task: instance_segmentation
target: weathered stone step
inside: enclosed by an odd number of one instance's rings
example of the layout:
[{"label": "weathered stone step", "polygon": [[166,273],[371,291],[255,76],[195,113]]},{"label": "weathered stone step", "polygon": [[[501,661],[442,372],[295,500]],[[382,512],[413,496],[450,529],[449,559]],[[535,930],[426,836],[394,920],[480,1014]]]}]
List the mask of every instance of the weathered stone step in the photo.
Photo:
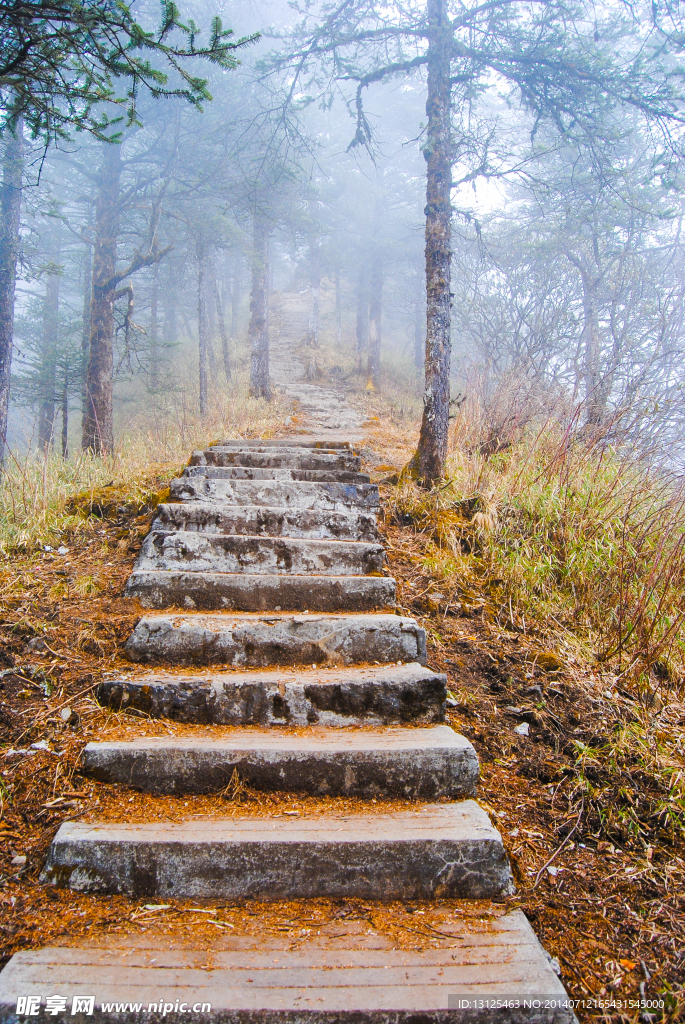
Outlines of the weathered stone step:
[{"label": "weathered stone step", "polygon": [[307,509],[290,509],[255,506],[234,506],[222,507],[212,503],[180,502],[172,504],[159,504],[151,530],[169,532],[178,530],[217,533],[229,535],[261,535],[266,536],[358,541],[372,543],[381,542],[375,515],[369,512],[355,511],[338,512]]},{"label": "weathered stone step", "polygon": [[175,607],[208,610],[222,609],[250,612],[274,610],[367,612],[395,607],[395,579],[379,576],[331,576],[199,572],[176,570],[133,571],[126,584],[125,593],[127,597],[138,600],[143,607],[157,609]]},{"label": "weathered stone step", "polygon": [[142,791],[164,794],[209,793],[224,789],[236,770],[241,781],[258,790],[299,792],[328,796],[389,797],[428,800],[444,797],[456,799],[474,795],[478,779],[478,759],[472,744],[446,725],[428,728],[369,730],[344,729],[311,730],[306,734],[278,731],[237,730],[220,738],[196,737],[141,737],[133,741],[88,742],[82,754],[82,769],[102,782],[126,784]]},{"label": "weathered stone step", "polygon": [[[177,675],[157,671],[138,676],[119,674],[104,678],[99,687],[98,700],[116,710],[133,709],[151,718],[167,718],[178,722],[222,725],[303,726],[315,725],[338,728],[348,726],[405,724],[424,725],[443,722],[446,696],[446,677],[416,663],[402,665],[338,669],[311,667],[305,670],[237,671],[207,675]],[[319,651],[310,649],[307,653],[319,656]],[[257,651],[249,650],[249,657],[254,657]]]},{"label": "weathered stone step", "polygon": [[384,563],[384,550],[381,545],[359,542],[265,537],[200,533],[196,531],[158,532],[153,529],[146,537],[135,565],[135,573],[150,570],[179,570],[195,572],[275,574],[362,576],[381,573]]},{"label": "weathered stone step", "polygon": [[223,480],[248,480],[255,481],[266,480],[312,482],[329,482],[347,484],[370,484],[370,478],[368,474],[345,470],[327,469],[265,468],[244,466],[189,465],[185,467],[182,474],[183,478],[201,478]]},{"label": "weathered stone step", "polygon": [[292,817],[196,818],[184,822],[140,823],[63,823],[52,843],[40,881],[83,891],[122,893],[159,898],[254,899],[359,898],[377,900],[449,898],[485,899],[514,891],[510,869],[500,836],[476,801],[468,800],[456,803],[422,805],[417,810],[382,813]]},{"label": "weathered stone step", "polygon": [[349,511],[351,507],[375,511],[379,505],[378,485],[372,484],[351,484],[277,480],[235,480],[185,476],[170,480],[170,496],[175,501],[211,501],[237,505],[340,511]]},{"label": "weathered stone step", "polygon": [[301,665],[346,665],[365,662],[418,662],[424,665],[426,658],[426,632],[412,619],[390,614],[346,615],[290,615],[273,613],[269,615],[212,614],[207,615],[169,614],[146,615],[140,619],[126,644],[126,652],[131,660],[170,664],[221,664],[250,667]]},{"label": "weathered stone step", "polygon": [[[176,1019],[175,1007],[195,1008],[207,1024],[278,1024],[305,1020],[311,1024],[435,1024],[498,1021],[509,1024],[575,1024],[576,1019],[548,957],[521,911],[503,913],[500,907],[485,904],[476,914],[456,913],[436,925],[441,949],[426,940],[423,948],[399,949],[386,937],[374,932],[364,936],[352,934],[343,918],[317,936],[301,936],[293,949],[291,936],[247,935],[219,928],[210,952],[205,942],[188,947],[188,940],[167,935],[117,935],[117,943],[94,937],[87,945],[22,951],[14,955],[0,975],[0,1020],[15,1021],[18,998],[35,995],[42,1000],[41,1021],[47,995],[59,993],[67,1000],[64,1013],[48,1018],[60,1024],[72,1020],[73,998],[84,993],[94,995],[94,1020],[115,1024],[142,1017],[155,1024]],[[458,1006],[469,999],[483,1001],[507,998],[509,1008],[486,1010]],[[524,1005],[540,999],[540,1009]],[[421,942],[421,936],[412,935],[413,945]]]},{"label": "weathered stone step", "polygon": [[287,438],[261,439],[230,439],[217,441],[208,446],[208,449],[223,448],[241,449],[259,451],[267,451],[284,447],[291,448],[319,450],[332,452],[339,451],[354,451],[349,442],[344,442],[325,439],[312,439],[305,437],[285,437]]},{"label": "weathered stone step", "polygon": [[345,470],[358,473],[361,468],[361,457],[348,452],[328,452],[297,448],[273,448],[268,451],[258,451],[215,447],[193,452],[189,461],[190,466],[237,466],[261,468],[287,468],[303,470]]}]

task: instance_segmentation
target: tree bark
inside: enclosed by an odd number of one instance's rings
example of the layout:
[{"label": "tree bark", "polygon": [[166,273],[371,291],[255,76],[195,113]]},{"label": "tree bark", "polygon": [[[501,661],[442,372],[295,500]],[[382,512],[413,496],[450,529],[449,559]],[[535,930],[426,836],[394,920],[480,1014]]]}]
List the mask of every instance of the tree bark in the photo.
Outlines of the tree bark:
[{"label": "tree bark", "polygon": [[46,453],[53,446],[56,412],[56,380],[59,316],[59,297],[61,278],[60,274],[51,274],[47,277],[43,308],[43,322],[41,354],[41,396],[39,411],[38,444],[41,452]]},{"label": "tree bark", "polygon": [[427,166],[425,246],[426,272],[426,366],[423,411],[415,468],[417,478],[425,486],[430,486],[441,479],[447,452],[450,390],[449,380],[451,347],[450,335],[451,315],[450,272],[451,252],[451,172],[452,150],[450,126],[451,99],[450,70],[453,31],[450,24],[446,0],[428,0],[427,9],[429,28],[427,118],[426,143],[423,151]]},{"label": "tree bark", "polygon": [[0,198],[0,431],[0,470],[4,463],[10,391],[10,384],[13,342],[16,271],[18,255],[23,163],[23,123],[21,118],[17,123],[14,135],[8,133],[3,156],[3,177]]},{"label": "tree bark", "polygon": [[62,457],[66,460],[69,454],[68,445],[68,415],[69,395],[68,391],[69,381],[69,369],[68,362],[65,362],[62,395],[62,428],[61,439]]},{"label": "tree bark", "polygon": [[233,262],[231,286],[231,338],[236,339],[238,332],[238,314],[240,298],[241,269],[240,254],[236,252]]},{"label": "tree bark", "polygon": [[366,277],[366,268],[363,262],[359,266],[356,294],[357,302],[356,327],[355,360],[355,372],[361,373],[363,357],[368,347],[368,340],[369,328],[368,311],[369,307]]},{"label": "tree bark", "polygon": [[268,289],[269,284],[268,261],[268,248],[271,225],[265,217],[255,213],[253,224],[252,274],[250,308],[251,316],[248,331],[248,337],[251,348],[251,367],[249,392],[251,397],[271,400],[271,390],[269,372]]},{"label": "tree bark", "polygon": [[115,279],[119,225],[120,180],[121,174],[121,148],[119,144],[104,142],[96,207],[93,264],[93,291],[91,303],[91,318],[86,404],[87,412],[83,428],[82,447],[97,454],[112,453],[114,448],[113,423],[113,338],[116,283]]},{"label": "tree bark", "polygon": [[219,288],[214,265],[211,268],[212,285],[222,348],[223,361],[225,374],[227,382],[231,380],[231,371],[229,347],[225,321],[223,303]]},{"label": "tree bark", "polygon": [[200,414],[202,418],[206,417],[208,410],[208,390],[207,367],[208,343],[208,322],[205,289],[205,277],[206,263],[203,244],[200,238],[197,242],[197,258],[198,276],[197,281],[198,303],[199,370],[199,396]]},{"label": "tree bark", "polygon": [[369,381],[375,391],[379,391],[381,387],[380,366],[382,311],[383,268],[380,252],[375,248],[371,266],[370,283],[368,350],[368,373]]},{"label": "tree bark", "polygon": [[[87,241],[85,249],[83,272],[83,294],[80,377],[81,381],[81,408],[82,412],[81,421],[82,435],[85,429],[88,405],[87,400],[87,380],[90,346],[91,318],[92,284],[92,245]],[[93,226],[93,206],[90,202],[88,207],[87,238],[91,237]]]}]

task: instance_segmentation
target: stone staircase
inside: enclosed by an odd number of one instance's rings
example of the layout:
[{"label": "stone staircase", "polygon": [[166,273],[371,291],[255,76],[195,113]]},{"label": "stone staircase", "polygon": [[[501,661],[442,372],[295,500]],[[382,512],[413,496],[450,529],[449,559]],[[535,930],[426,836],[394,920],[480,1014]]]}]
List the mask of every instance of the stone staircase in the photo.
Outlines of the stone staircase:
[{"label": "stone staircase", "polygon": [[[97,1016],[111,1021],[138,1018],[129,1008],[102,1009],[102,1003],[142,1003],[144,1019],[184,1020],[180,1005],[212,1007],[194,1015],[220,1021],[396,1023],[456,1020],[573,1021],[562,986],[523,914],[500,906],[514,886],[501,837],[475,799],[479,762],[471,744],[443,723],[447,678],[426,668],[426,634],[415,621],[395,613],[395,582],[383,574],[383,551],[375,520],[379,491],[360,470],[360,459],[345,442],[292,439],[269,442],[223,442],[195,454],[170,491],[176,502],[160,506],[126,589],[146,610],[126,645],[129,658],[145,667],[104,679],[99,694],[104,704],[196,727],[178,735],[87,744],[82,769],[109,786],[124,785],[154,794],[218,793],[233,779],[260,791],[358,799],[364,810],[341,814],[221,816],[219,799],[215,815],[162,822],[66,822],[52,843],[42,877],[43,882],[86,892],[121,894],[152,900],[264,900],[470,901],[450,905],[439,948],[407,949],[349,934],[333,938],[314,936],[304,944],[263,944],[232,932],[228,947],[201,952],[161,941],[151,949],[122,941],[19,952],[0,975],[0,1020],[15,1020],[18,997],[59,993],[70,998],[62,1016],[71,1018],[72,996],[94,993]],[[510,999],[509,1009],[495,1010],[477,1001]]]}]

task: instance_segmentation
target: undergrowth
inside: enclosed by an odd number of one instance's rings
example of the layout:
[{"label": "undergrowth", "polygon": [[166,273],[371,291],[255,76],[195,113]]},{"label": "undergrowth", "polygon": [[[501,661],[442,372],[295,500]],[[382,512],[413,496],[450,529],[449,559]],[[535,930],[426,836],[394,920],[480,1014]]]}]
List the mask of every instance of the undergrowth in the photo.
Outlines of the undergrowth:
[{"label": "undergrowth", "polygon": [[602,831],[647,838],[653,831],[672,836],[685,834],[685,740],[682,693],[685,676],[685,491],[676,479],[602,439],[593,439],[548,420],[543,427],[525,429],[501,451],[489,455],[477,443],[455,445],[449,455],[445,481],[427,493],[402,475],[390,492],[386,515],[400,524],[411,525],[424,542],[421,567],[441,593],[430,596],[444,614],[478,615],[494,638],[536,637],[537,660],[555,662],[573,672],[582,666],[604,702],[606,713],[591,743],[572,740],[577,803]]},{"label": "undergrowth", "polygon": [[0,554],[7,556],[14,552],[28,553],[44,546],[56,546],[86,527],[87,515],[102,515],[101,505],[127,505],[134,509],[154,505],[160,497],[156,490],[156,482],[160,475],[173,476],[187,460],[191,451],[221,437],[269,437],[282,424],[287,412],[276,397],[271,403],[248,398],[245,382],[238,382],[227,391],[213,396],[208,415],[204,418],[182,407],[161,417],[153,408],[130,419],[112,454],[103,457],[80,451],[67,460],[52,450],[39,453],[29,450],[20,455],[10,452],[6,454],[4,474],[0,480]]},{"label": "undergrowth", "polygon": [[679,678],[685,671],[685,490],[672,479],[606,446],[573,439],[560,426],[551,424],[494,456],[454,449],[448,460],[446,481],[428,493],[404,478],[393,493],[392,510],[398,521],[412,522],[433,538],[432,568],[456,594],[469,598],[476,588],[501,623],[517,628],[527,621],[548,632],[551,641],[573,646],[613,669],[618,684],[650,671],[658,678]]}]

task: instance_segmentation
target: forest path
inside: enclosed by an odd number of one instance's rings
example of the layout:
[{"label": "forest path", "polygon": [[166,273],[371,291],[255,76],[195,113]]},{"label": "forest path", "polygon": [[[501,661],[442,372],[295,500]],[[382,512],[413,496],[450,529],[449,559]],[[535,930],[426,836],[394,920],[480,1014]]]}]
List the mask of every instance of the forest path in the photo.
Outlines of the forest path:
[{"label": "forest path", "polygon": [[302,357],[301,348],[308,332],[311,300],[309,290],[303,293],[291,292],[277,292],[272,295],[270,303],[270,371],[273,385],[296,403],[296,414],[304,419],[299,423],[304,428],[314,431],[323,438],[330,438],[343,431],[347,440],[354,441],[361,437],[364,415],[350,405],[342,389],[316,383],[311,377],[311,369]]},{"label": "forest path", "polygon": [[[551,1001],[535,1017],[543,1024],[575,1024],[573,1012],[558,1009],[565,992],[523,913],[505,904],[515,888],[502,837],[475,799],[480,771],[475,748],[446,723],[447,676],[427,668],[427,630],[396,606],[396,579],[384,573],[385,548],[377,523],[381,497],[352,444],[296,435],[285,439],[228,439],[194,452],[157,512],[123,592],[143,610],[126,645],[130,666],[102,681],[98,700],[130,716],[112,737],[86,744],[80,771],[99,782],[97,804],[60,823],[40,876],[41,882],[101,901],[126,897],[138,903],[111,935],[16,953],[0,976],[0,1021],[57,1007],[58,1023],[97,1010],[97,1020],[110,1024],[143,1012],[152,1024],[162,1024],[191,1008],[207,1022],[289,1019],[319,1024],[367,1024],[419,1017],[428,1024],[443,1024],[453,999],[514,996],[512,1022],[524,993],[541,993]],[[268,904],[279,916],[269,928],[258,905]],[[378,932],[377,917],[392,902],[385,933]],[[155,720],[165,721],[164,734],[148,732]],[[236,786],[257,795],[241,804]],[[144,795],[144,812],[138,811],[133,790]],[[412,917],[420,900],[420,926]]]}]

